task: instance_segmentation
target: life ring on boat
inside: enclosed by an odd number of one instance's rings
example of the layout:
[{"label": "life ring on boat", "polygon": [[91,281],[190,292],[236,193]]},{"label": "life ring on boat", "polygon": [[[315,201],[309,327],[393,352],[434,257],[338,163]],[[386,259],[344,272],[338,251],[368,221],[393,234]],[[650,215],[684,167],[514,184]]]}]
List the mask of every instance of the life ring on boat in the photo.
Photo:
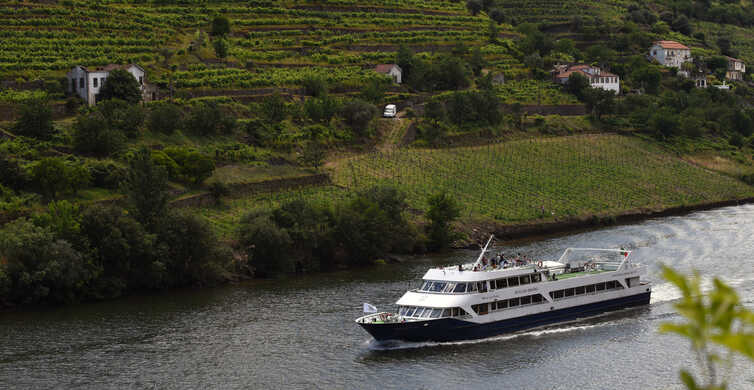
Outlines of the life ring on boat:
[{"label": "life ring on boat", "polygon": [[542,261],[538,261],[537,263],[537,267],[542,268],[543,264]]}]

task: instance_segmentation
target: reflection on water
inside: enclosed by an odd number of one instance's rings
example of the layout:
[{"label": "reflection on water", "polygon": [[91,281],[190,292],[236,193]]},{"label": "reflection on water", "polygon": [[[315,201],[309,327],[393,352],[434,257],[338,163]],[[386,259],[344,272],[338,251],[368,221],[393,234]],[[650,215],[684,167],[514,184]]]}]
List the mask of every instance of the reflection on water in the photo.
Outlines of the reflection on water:
[{"label": "reflection on water", "polygon": [[[446,343],[402,343],[385,345],[377,344],[352,321],[359,316],[362,301],[389,309],[406,289],[413,288],[429,266],[467,261],[476,254],[472,251],[457,251],[447,255],[418,258],[406,263],[274,281],[257,281],[201,291],[175,291],[108,302],[49,309],[34,309],[0,314],[0,388],[300,388],[522,388],[527,389],[680,388],[678,369],[695,366],[684,339],[656,333],[660,322],[678,319],[671,306],[678,293],[659,277],[660,262],[687,272],[698,268],[707,287],[716,275],[735,286],[748,306],[754,305],[754,257],[754,206],[740,206],[531,242],[515,242],[495,250],[526,253],[541,259],[557,259],[566,247],[623,247],[633,250],[634,260],[648,264],[648,278],[655,283],[651,305],[607,314],[586,320],[481,340]],[[754,374],[751,362],[738,361],[732,388],[750,387]]]}]

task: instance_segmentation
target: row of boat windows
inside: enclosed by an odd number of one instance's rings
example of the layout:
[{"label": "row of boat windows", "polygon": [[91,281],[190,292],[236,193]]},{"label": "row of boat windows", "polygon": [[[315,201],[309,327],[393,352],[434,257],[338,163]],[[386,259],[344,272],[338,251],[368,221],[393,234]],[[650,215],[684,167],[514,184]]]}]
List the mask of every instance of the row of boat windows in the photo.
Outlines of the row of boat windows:
[{"label": "row of boat windows", "polygon": [[485,315],[490,312],[523,306],[529,305],[540,304],[546,301],[541,294],[531,295],[513,298],[495,301],[490,303],[485,303],[472,305],[472,310],[479,315]]},{"label": "row of boat windows", "polygon": [[562,299],[587,294],[599,293],[611,290],[618,290],[624,288],[618,281],[609,281],[600,283],[561,290],[551,291],[548,295],[554,300]]},{"label": "row of boat windows", "polygon": [[543,277],[538,273],[533,274],[517,276],[486,281],[468,283],[437,281],[425,281],[418,291],[441,293],[474,293],[478,292],[483,293],[492,290],[523,285],[540,282]]},{"label": "row of boat windows", "polygon": [[429,308],[421,307],[405,306],[400,308],[398,314],[404,317],[427,318],[432,318],[455,317],[469,314],[464,309],[459,307],[451,308]]}]

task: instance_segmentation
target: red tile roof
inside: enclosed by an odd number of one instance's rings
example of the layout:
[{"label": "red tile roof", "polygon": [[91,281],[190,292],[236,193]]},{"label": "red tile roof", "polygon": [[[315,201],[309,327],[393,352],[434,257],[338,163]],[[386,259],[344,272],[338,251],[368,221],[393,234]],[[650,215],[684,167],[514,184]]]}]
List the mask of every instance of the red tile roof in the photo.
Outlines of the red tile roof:
[{"label": "red tile roof", "polygon": [[399,66],[395,64],[379,64],[375,66],[375,71],[381,73],[388,73],[393,67],[397,67],[400,70]]},{"label": "red tile roof", "polygon": [[686,46],[678,42],[674,41],[668,41],[664,40],[662,41],[656,41],[654,44],[666,49],[684,49],[688,50],[690,49]]}]

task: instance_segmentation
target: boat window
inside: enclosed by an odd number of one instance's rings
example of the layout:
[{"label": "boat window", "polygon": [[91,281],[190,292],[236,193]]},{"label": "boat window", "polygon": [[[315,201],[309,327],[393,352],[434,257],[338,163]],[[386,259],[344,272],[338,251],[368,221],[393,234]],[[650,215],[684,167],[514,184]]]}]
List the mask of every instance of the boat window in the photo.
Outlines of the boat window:
[{"label": "boat window", "polygon": [[606,289],[614,289],[615,287],[615,281],[610,281],[606,282]]},{"label": "boat window", "polygon": [[443,310],[442,317],[449,317],[451,316],[451,312],[452,310],[448,308],[447,308]]},{"label": "boat window", "polygon": [[556,290],[558,291],[550,292],[550,296],[554,299],[560,299],[564,297],[564,291],[562,290]]},{"label": "boat window", "polygon": [[575,294],[577,295],[581,295],[585,293],[585,289],[584,286],[580,286],[575,288]]},{"label": "boat window", "polygon": [[600,291],[605,290],[605,283],[603,282],[595,285],[597,291]]},{"label": "boat window", "polygon": [[434,285],[433,283],[431,292],[442,292],[444,289],[446,285],[446,283],[444,282],[434,282]]},{"label": "boat window", "polygon": [[531,303],[531,296],[525,296],[520,298],[521,302],[520,301],[521,305],[527,305]]},{"label": "boat window", "polygon": [[466,284],[464,283],[457,283],[455,287],[453,291],[453,292],[458,293],[462,293],[466,292]]},{"label": "boat window", "polygon": [[443,292],[448,293],[452,292],[453,291],[455,287],[455,283],[447,283],[445,288],[444,288]]},{"label": "boat window", "polygon": [[511,307],[519,306],[520,300],[519,302],[519,298],[513,298],[508,300],[510,308]]},{"label": "boat window", "polygon": [[534,295],[532,295],[532,303],[540,303],[544,300],[543,299],[542,295],[538,294]]},{"label": "boat window", "polygon": [[529,275],[525,275],[520,277],[520,284],[522,285],[531,283],[530,282],[530,277]]},{"label": "boat window", "polygon": [[589,285],[585,287],[586,294],[587,293],[594,293],[595,291],[595,285]]},{"label": "boat window", "polygon": [[409,317],[411,317],[415,311],[417,309],[414,307],[408,307],[404,314],[404,316]]},{"label": "boat window", "polygon": [[508,308],[508,301],[506,300],[502,300],[497,302],[498,309],[503,309]]},{"label": "boat window", "polygon": [[466,310],[462,308],[458,308],[459,310],[459,315],[461,316],[468,315],[468,312],[464,311]]},{"label": "boat window", "polygon": [[451,311],[451,316],[456,317],[454,316],[458,316],[458,308],[452,308]]},{"label": "boat window", "polygon": [[431,282],[427,281],[425,281],[420,288],[421,291],[428,291],[430,286]]},{"label": "boat window", "polygon": [[476,283],[477,287],[477,290],[481,293],[486,292],[487,290],[487,285],[486,281],[484,282],[478,282]]},{"label": "boat window", "polygon": [[432,312],[432,309],[430,308],[425,308],[420,317],[421,318],[429,318]]},{"label": "boat window", "polygon": [[443,309],[433,309],[430,316],[432,318],[440,318],[441,314],[442,316]]},{"label": "boat window", "polygon": [[541,281],[541,274],[537,273],[536,273],[532,275],[531,278],[532,283],[536,283]]},{"label": "boat window", "polygon": [[508,279],[508,286],[517,286],[519,285],[519,281],[518,277],[512,277]]},{"label": "boat window", "polygon": [[491,302],[490,305],[490,311],[498,310],[497,309],[497,302]]},{"label": "boat window", "polygon": [[406,308],[405,307],[401,307],[399,310],[398,314],[402,316],[403,314],[404,316],[406,312]]},{"label": "boat window", "polygon": [[572,288],[568,288],[570,289],[565,289],[564,292],[565,297],[569,297],[574,295],[574,289]]},{"label": "boat window", "polygon": [[420,317],[422,313],[424,310],[424,308],[420,307],[418,307],[415,312],[414,312],[412,316],[415,317]]},{"label": "boat window", "polygon": [[467,286],[467,292],[472,293],[477,291],[477,285],[474,283],[468,283]]},{"label": "boat window", "polygon": [[496,283],[498,289],[505,288],[507,287],[507,279],[498,279],[497,278]]}]

